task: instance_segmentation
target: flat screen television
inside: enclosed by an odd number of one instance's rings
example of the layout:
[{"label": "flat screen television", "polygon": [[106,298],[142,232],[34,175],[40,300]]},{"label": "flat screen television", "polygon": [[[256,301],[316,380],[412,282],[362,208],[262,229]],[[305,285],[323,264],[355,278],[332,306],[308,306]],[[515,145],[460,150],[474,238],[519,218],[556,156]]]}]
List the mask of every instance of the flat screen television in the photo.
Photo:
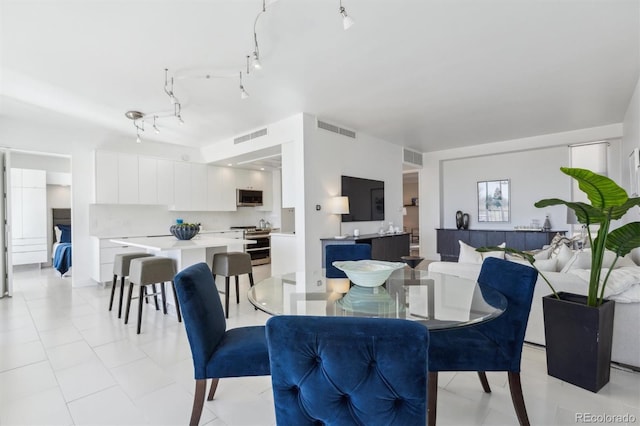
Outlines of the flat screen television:
[{"label": "flat screen television", "polygon": [[384,182],[375,180],[346,176],[341,177],[342,196],[347,196],[349,199],[349,208],[350,214],[342,214],[342,222],[375,221],[384,220]]}]

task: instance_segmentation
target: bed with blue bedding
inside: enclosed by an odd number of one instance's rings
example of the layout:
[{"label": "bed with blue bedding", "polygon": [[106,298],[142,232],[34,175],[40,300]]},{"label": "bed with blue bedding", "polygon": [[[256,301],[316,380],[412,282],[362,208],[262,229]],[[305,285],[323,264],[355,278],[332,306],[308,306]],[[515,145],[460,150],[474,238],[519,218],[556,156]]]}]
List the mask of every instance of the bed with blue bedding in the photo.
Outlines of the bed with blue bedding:
[{"label": "bed with blue bedding", "polygon": [[52,262],[55,269],[63,276],[68,273],[72,265],[71,227],[71,209],[64,209],[54,208],[52,211],[52,222],[54,225],[54,243],[52,249]]}]

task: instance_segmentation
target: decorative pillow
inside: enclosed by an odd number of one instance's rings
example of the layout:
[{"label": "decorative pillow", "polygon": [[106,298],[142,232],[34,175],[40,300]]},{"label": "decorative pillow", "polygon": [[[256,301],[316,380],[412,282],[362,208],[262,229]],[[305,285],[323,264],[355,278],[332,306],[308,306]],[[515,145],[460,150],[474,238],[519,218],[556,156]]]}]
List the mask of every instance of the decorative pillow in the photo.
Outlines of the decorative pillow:
[{"label": "decorative pillow", "polygon": [[591,269],[591,254],[590,250],[584,250],[575,252],[571,259],[567,262],[560,272],[565,273],[571,270],[576,269]]},{"label": "decorative pillow", "polygon": [[458,263],[467,263],[482,264],[482,256],[480,252],[477,252],[475,248],[467,244],[460,240],[459,239],[460,251],[458,259]]},{"label": "decorative pillow", "polygon": [[[614,268],[615,269],[623,267],[630,267],[637,266],[633,261],[631,256],[632,255],[628,254],[623,257],[619,257],[616,262]],[[606,250],[604,255],[602,268],[610,268],[616,256],[614,252]]]},{"label": "decorative pillow", "polygon": [[558,253],[556,257],[557,261],[557,270],[561,271],[574,256],[575,252],[565,245],[562,245],[560,248]]},{"label": "decorative pillow", "polygon": [[548,248],[541,250],[538,251],[533,254],[534,259],[539,260],[545,260],[550,258],[552,254],[553,250],[553,246],[548,247]]},{"label": "decorative pillow", "polygon": [[[494,251],[490,252],[486,252],[480,253],[483,260],[487,258],[492,257],[503,259],[505,258],[505,252],[501,251]],[[504,248],[506,247],[506,243],[504,242],[499,245],[496,247]]]},{"label": "decorative pillow", "polygon": [[60,225],[56,225],[61,231],[61,235],[59,241],[61,243],[71,243],[71,225],[62,225],[58,224]]},{"label": "decorative pillow", "polygon": [[60,240],[62,232],[57,224],[54,228],[55,236],[55,240],[56,242],[60,242]]},{"label": "decorative pillow", "polygon": [[543,259],[537,260],[533,263],[537,269],[542,272],[556,272],[557,270],[557,258],[551,258],[549,259]]}]

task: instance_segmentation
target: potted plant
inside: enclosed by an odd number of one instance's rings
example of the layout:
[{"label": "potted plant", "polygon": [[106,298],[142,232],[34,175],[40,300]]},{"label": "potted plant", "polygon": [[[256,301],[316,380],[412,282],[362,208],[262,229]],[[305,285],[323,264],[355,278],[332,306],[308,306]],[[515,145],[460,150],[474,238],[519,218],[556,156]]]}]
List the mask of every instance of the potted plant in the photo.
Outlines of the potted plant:
[{"label": "potted plant", "polygon": [[[609,380],[614,312],[615,306],[613,301],[604,299],[604,293],[607,282],[618,258],[624,256],[640,245],[640,222],[630,222],[610,232],[611,221],[621,219],[633,206],[640,206],[640,197],[630,198],[625,190],[609,178],[585,169],[560,167],[562,172],[578,181],[579,189],[587,195],[590,203],[564,201],[556,198],[544,199],[533,204],[540,209],[561,204],[575,212],[579,223],[586,227],[591,253],[591,269],[586,296],[562,292],[557,293],[545,276],[538,271],[554,293],[543,298],[543,306],[548,374],[593,392],[600,390]],[[615,254],[615,259],[604,275],[602,268],[606,249]],[[535,260],[532,255],[511,249],[501,249],[505,251],[522,255],[535,267]],[[592,238],[591,229],[594,225],[598,227],[596,237]],[[481,250],[486,251],[500,249],[493,247]]]}]

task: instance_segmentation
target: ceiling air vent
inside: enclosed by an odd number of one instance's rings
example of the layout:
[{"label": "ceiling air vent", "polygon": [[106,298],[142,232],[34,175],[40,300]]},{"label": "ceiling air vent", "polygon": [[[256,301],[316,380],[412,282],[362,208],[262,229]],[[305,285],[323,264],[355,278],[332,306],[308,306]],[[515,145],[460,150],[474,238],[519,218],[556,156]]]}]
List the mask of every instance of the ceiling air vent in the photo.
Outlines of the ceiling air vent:
[{"label": "ceiling air vent", "polygon": [[353,131],[333,125],[329,123],[319,120],[317,120],[317,127],[326,130],[352,138],[356,139],[356,133]]},{"label": "ceiling air vent", "polygon": [[268,128],[264,128],[254,132],[234,138],[234,144],[237,144],[251,140],[268,134],[267,129]]},{"label": "ceiling air vent", "polygon": [[405,148],[403,151],[404,158],[404,162],[406,163],[410,163],[416,165],[422,166],[423,165],[422,158],[422,154]]}]

